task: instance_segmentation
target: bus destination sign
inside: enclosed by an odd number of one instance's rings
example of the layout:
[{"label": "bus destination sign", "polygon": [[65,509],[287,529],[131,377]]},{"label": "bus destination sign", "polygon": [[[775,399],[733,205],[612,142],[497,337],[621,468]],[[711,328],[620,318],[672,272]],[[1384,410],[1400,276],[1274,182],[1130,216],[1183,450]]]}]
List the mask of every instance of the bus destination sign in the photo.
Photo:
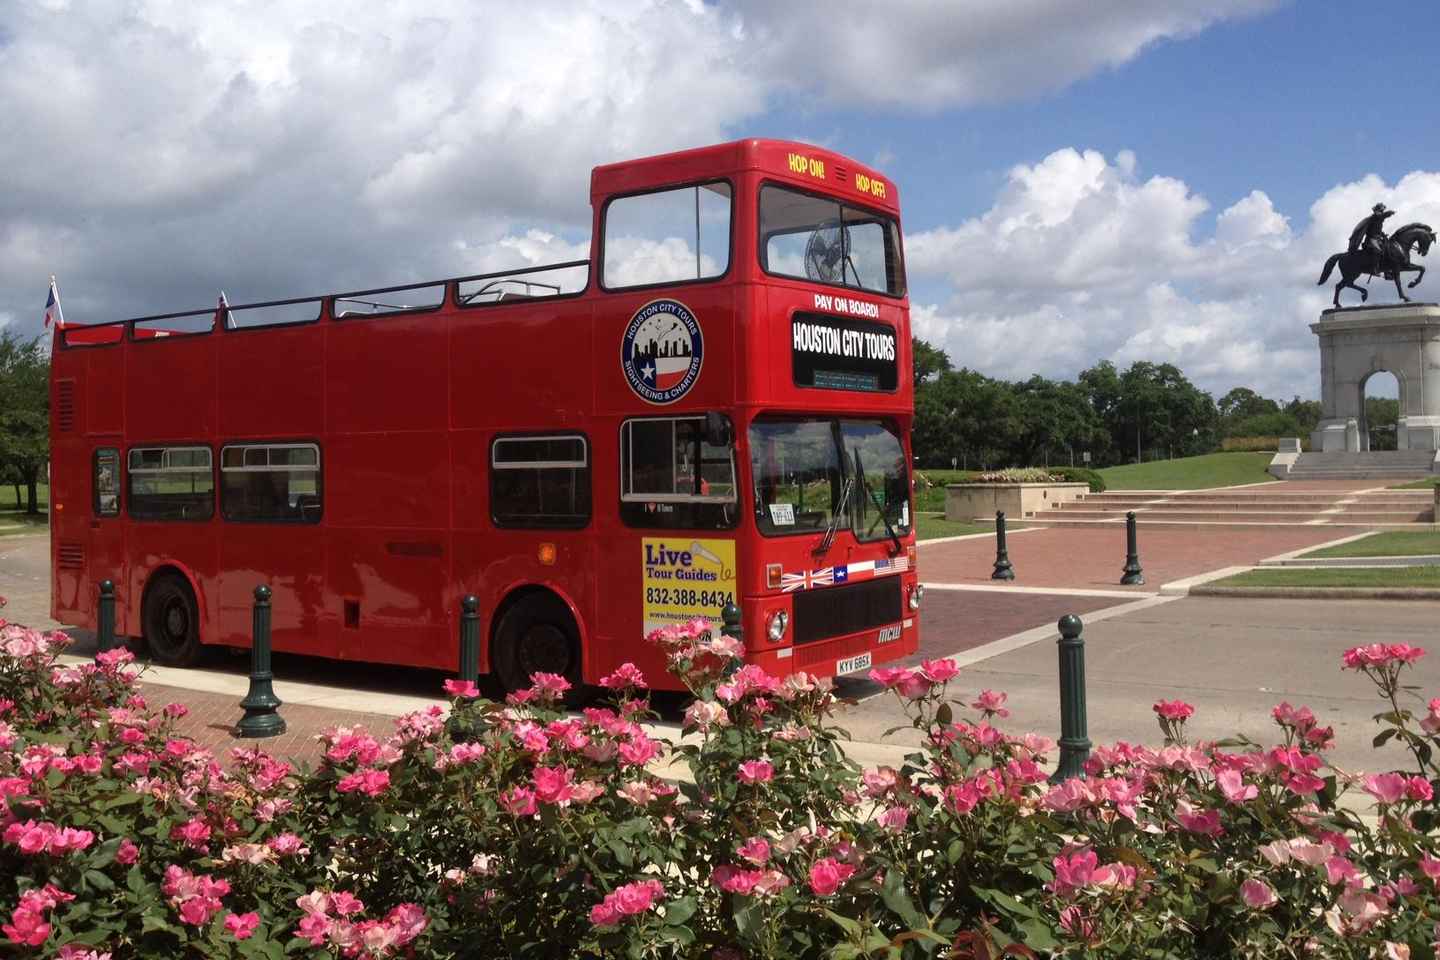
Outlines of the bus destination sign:
[{"label": "bus destination sign", "polygon": [[894,329],[887,325],[809,313],[797,313],[792,320],[792,371],[796,386],[861,391],[893,391],[897,388],[896,334]]}]

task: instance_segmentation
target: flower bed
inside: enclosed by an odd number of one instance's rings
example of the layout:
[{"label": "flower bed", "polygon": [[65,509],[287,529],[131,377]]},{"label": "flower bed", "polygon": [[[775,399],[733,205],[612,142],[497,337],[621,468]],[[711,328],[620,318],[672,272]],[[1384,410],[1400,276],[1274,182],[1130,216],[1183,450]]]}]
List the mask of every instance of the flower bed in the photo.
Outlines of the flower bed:
[{"label": "flower bed", "polygon": [[[451,705],[402,717],[389,737],[343,727],[327,732],[320,768],[304,772],[253,747],[234,751],[229,769],[170,730],[181,708],[153,708],[136,693],[130,655],[120,650],[82,667],[55,662],[66,638],[0,623],[0,955],[71,958],[344,956],[903,957],[940,956],[1431,957],[1439,914],[1433,750],[1440,727],[1440,698],[1414,722],[1400,678],[1423,650],[1383,644],[1347,652],[1344,667],[1371,678],[1385,703],[1377,743],[1395,738],[1410,749],[1414,768],[1366,776],[1328,768],[1324,757],[1333,735],[1305,708],[1277,705],[1278,745],[1187,743],[1184,727],[1194,708],[1176,700],[1154,705],[1166,743],[1156,750],[1122,743],[1094,750],[1084,778],[1048,785],[1042,765],[1053,742],[1001,733],[1002,693],[954,701],[959,669],[949,660],[874,672],[897,696],[928,744],[898,768],[859,769],[844,760],[829,693],[801,674],[782,681],[738,664],[732,644],[700,623],[651,636],[696,695],[683,724],[700,742],[673,747],[647,733],[643,678],[629,666],[604,679],[608,703],[563,714],[564,679],[537,673],[533,687],[500,705],[479,699],[472,685],[450,681]],[[668,758],[688,769],[689,781],[671,784],[647,771]],[[1374,803],[1374,818],[1364,820],[1340,800],[1348,793]]]}]

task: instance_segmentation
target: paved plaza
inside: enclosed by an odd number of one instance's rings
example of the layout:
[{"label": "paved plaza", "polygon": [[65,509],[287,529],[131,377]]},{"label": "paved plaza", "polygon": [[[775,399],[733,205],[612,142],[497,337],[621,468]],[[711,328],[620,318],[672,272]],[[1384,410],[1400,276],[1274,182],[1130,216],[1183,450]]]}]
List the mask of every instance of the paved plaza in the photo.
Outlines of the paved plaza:
[{"label": "paved plaza", "polygon": [[[1028,529],[1010,537],[1010,554],[1019,576],[1011,585],[989,581],[995,543],[990,536],[921,545],[919,566],[930,588],[925,604],[921,658],[957,656],[964,667],[956,693],[968,698],[983,687],[1008,692],[1011,715],[1005,729],[1058,736],[1056,619],[1071,612],[1086,622],[1089,733],[1094,742],[1157,742],[1159,735],[1150,706],[1157,699],[1183,698],[1198,707],[1191,729],[1196,737],[1217,738],[1238,733],[1267,742],[1275,733],[1268,711],[1281,700],[1307,705],[1337,733],[1333,761],[1343,769],[1375,768],[1403,763],[1398,753],[1376,754],[1369,745],[1379,704],[1365,679],[1339,671],[1340,653],[1347,647],[1370,642],[1401,642],[1433,647],[1440,602],[1251,600],[1184,597],[1183,583],[1191,577],[1338,539],[1342,530],[1142,530],[1141,553],[1148,582],[1141,588],[1117,585],[1124,558],[1124,529]],[[363,723],[383,731],[392,717],[437,701],[443,673],[276,654],[274,672],[289,732],[266,747],[311,763],[318,755],[313,735],[329,725]],[[192,708],[182,730],[220,752],[240,743],[229,735],[245,688],[247,658],[216,650],[195,670],[154,669],[146,674],[145,691],[156,704],[179,700]],[[842,709],[840,721],[857,739],[851,755],[863,763],[895,762],[915,736],[908,730],[887,739],[883,732],[903,721],[895,698],[869,682],[852,678],[837,685],[840,694],[857,702]],[[44,535],[0,538],[0,594],[9,598],[6,618],[48,627],[48,540]],[[1440,649],[1417,666],[1412,679],[1427,693],[1440,693]],[[82,656],[94,647],[82,633],[74,651]]]}]

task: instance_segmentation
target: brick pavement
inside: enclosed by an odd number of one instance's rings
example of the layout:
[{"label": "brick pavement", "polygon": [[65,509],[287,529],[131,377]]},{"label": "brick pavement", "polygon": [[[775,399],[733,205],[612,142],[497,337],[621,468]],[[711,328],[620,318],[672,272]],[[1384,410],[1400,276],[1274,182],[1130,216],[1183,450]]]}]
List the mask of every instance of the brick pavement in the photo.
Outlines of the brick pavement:
[{"label": "brick pavement", "polygon": [[[1122,587],[1118,584],[1126,558],[1126,532],[1123,524],[1031,530],[1008,537],[1008,553],[1017,575],[1013,585],[1064,588],[1125,590],[1143,594],[1156,592],[1162,584],[1230,566],[1256,564],[1260,559],[1351,535],[1355,531],[1324,527],[1242,528],[1146,528],[1143,521],[1138,524],[1137,537],[1146,586]],[[928,583],[991,584],[995,547],[992,537],[944,543],[922,548],[918,562],[921,579]]]},{"label": "brick pavement", "polygon": [[241,739],[234,736],[234,726],[243,715],[236,696],[192,690],[143,682],[138,685],[152,708],[157,709],[169,703],[182,703],[191,711],[176,724],[176,732],[190,738],[215,753],[217,758],[228,766],[231,748],[257,746],[274,755],[315,767],[323,751],[315,735],[333,726],[363,725],[379,738],[392,731],[394,718],[378,714],[296,705],[282,705],[280,713],[287,725],[287,731],[280,736],[262,739]]}]

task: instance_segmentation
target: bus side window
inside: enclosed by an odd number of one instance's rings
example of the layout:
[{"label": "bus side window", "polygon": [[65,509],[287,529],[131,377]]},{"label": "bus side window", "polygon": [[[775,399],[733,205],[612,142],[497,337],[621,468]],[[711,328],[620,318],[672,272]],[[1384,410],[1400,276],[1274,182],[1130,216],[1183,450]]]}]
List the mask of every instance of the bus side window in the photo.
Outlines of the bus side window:
[{"label": "bus side window", "polygon": [[113,517],[119,515],[120,503],[120,453],[118,448],[97,448],[94,453],[93,468],[93,489],[92,504],[94,515],[98,517]]},{"label": "bus side window", "polygon": [[644,418],[625,421],[621,427],[621,518],[630,527],[657,529],[729,529],[738,521],[733,446],[713,446],[705,440],[704,418],[691,416],[672,418]]},{"label": "bus side window", "polygon": [[321,469],[319,447],[313,443],[277,443],[273,444],[234,444],[223,447],[221,453],[222,514],[227,521],[318,523],[322,513]]},{"label": "bus side window", "polygon": [[490,484],[492,523],[501,528],[580,528],[588,524],[591,514],[591,485],[587,438],[577,434],[539,434],[535,435],[497,437],[492,441]]},{"label": "bus side window", "polygon": [[128,467],[126,472],[128,509],[132,518],[144,520],[209,520],[214,514],[214,482],[211,450],[208,446],[132,447],[128,452]]}]

